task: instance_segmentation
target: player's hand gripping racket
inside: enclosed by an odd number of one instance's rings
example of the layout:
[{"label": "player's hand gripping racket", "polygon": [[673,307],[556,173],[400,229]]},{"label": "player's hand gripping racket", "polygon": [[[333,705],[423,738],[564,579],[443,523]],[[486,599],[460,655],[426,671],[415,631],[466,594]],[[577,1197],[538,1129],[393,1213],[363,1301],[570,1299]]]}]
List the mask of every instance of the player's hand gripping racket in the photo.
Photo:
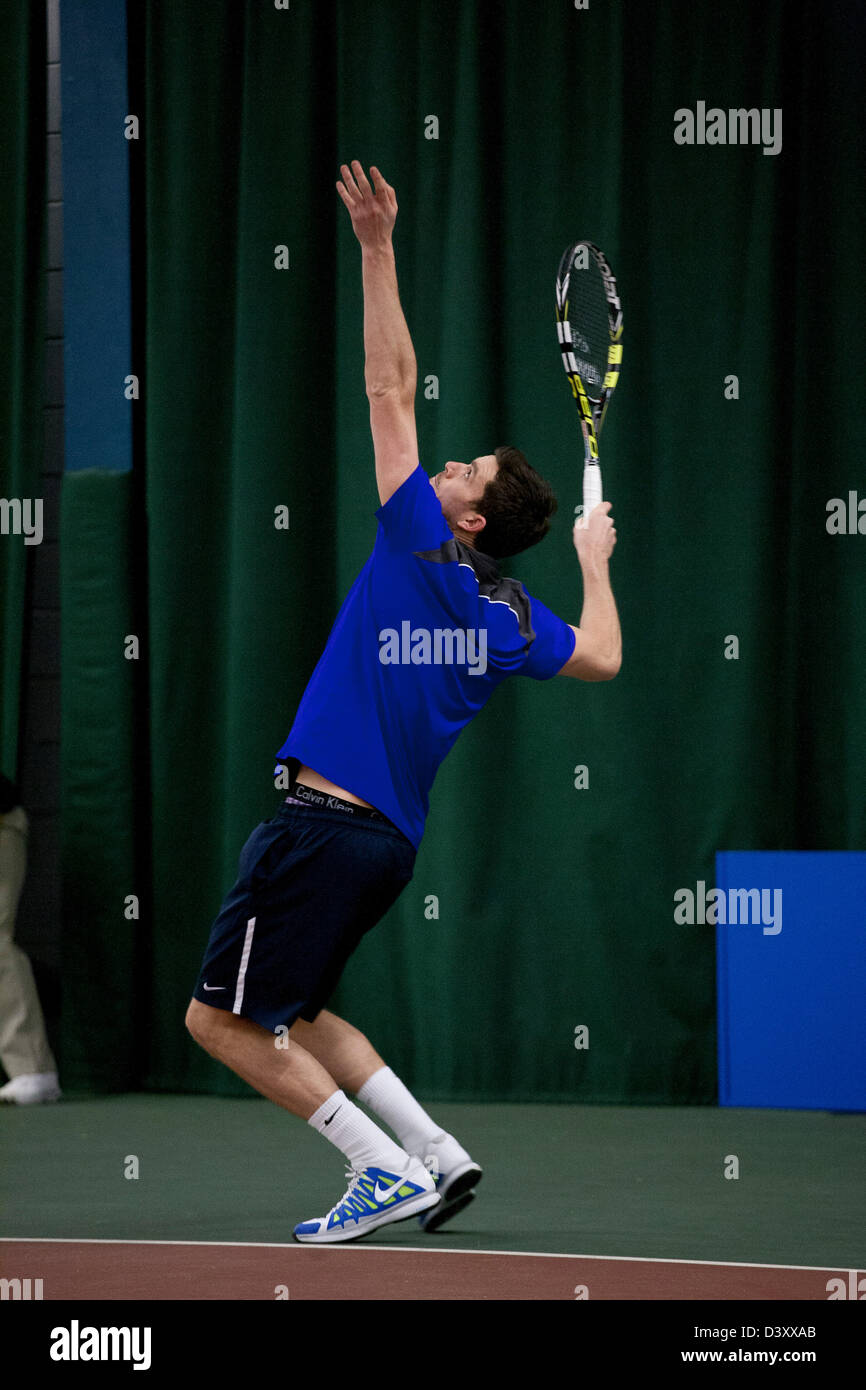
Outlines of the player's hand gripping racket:
[{"label": "player's hand gripping racket", "polygon": [[581,241],[568,248],[561,259],[556,284],[556,321],[562,359],[574,398],[579,407],[585,450],[583,485],[583,523],[602,499],[602,484],[599,460],[598,440],[609,402],[618,381],[622,356],[622,311],[613,274],[603,252],[591,242]]}]

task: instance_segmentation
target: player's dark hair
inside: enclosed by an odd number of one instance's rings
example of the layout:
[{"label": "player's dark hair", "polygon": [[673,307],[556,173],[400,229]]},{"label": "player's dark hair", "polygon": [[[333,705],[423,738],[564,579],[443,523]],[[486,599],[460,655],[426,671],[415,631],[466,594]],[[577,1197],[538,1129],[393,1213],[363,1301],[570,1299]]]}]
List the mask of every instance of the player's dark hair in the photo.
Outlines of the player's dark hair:
[{"label": "player's dark hair", "polygon": [[552,517],[557,509],[557,500],[549,483],[534,470],[520,451],[512,446],[501,446],[493,450],[499,467],[496,476],[488,483],[480,501],[476,505],[477,511],[485,517],[486,525],[476,538],[477,549],[495,558],[511,557],[540,542],[548,532]]}]

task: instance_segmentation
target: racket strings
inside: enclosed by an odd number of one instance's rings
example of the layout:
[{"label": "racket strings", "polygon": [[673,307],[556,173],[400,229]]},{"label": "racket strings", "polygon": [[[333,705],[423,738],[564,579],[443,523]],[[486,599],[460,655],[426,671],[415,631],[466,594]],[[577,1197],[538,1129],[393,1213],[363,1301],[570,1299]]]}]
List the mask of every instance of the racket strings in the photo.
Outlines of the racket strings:
[{"label": "racket strings", "polygon": [[572,267],[569,280],[568,303],[568,320],[576,366],[590,398],[598,399],[601,395],[607,368],[608,351],[610,343],[610,322],[603,281],[599,270],[594,263],[585,269]]}]

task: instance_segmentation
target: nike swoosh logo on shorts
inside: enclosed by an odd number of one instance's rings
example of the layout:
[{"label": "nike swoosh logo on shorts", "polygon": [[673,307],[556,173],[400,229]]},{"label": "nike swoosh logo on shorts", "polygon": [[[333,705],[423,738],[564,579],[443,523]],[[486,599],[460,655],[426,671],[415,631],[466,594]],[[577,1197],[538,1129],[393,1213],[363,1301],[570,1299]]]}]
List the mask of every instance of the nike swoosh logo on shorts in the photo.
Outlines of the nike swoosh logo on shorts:
[{"label": "nike swoosh logo on shorts", "polygon": [[205,991],[224,990],[227,988],[225,987],[219,987],[221,986],[214,987],[204,984],[203,988]]},{"label": "nike swoosh logo on shorts", "polygon": [[384,1202],[400,1188],[405,1180],[405,1174],[404,1177],[398,1180],[393,1186],[386,1189],[380,1189],[380,1185],[377,1179],[374,1190],[374,1196],[376,1201],[380,1203]]}]

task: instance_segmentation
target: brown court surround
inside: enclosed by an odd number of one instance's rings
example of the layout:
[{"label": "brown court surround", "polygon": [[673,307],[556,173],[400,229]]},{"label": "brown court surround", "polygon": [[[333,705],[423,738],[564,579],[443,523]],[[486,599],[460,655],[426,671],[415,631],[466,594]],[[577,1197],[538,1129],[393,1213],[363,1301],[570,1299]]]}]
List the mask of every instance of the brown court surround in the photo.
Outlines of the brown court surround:
[{"label": "brown court surround", "polygon": [[828,1300],[828,1280],[851,1282],[851,1272],[839,1269],[493,1252],[444,1251],[385,1248],[359,1244],[328,1248],[290,1245],[148,1242],[4,1240],[0,1242],[0,1274],[5,1278],[39,1276],[44,1300],[275,1300],[279,1295],[294,1300],[360,1301],[535,1300],[768,1300]]}]

